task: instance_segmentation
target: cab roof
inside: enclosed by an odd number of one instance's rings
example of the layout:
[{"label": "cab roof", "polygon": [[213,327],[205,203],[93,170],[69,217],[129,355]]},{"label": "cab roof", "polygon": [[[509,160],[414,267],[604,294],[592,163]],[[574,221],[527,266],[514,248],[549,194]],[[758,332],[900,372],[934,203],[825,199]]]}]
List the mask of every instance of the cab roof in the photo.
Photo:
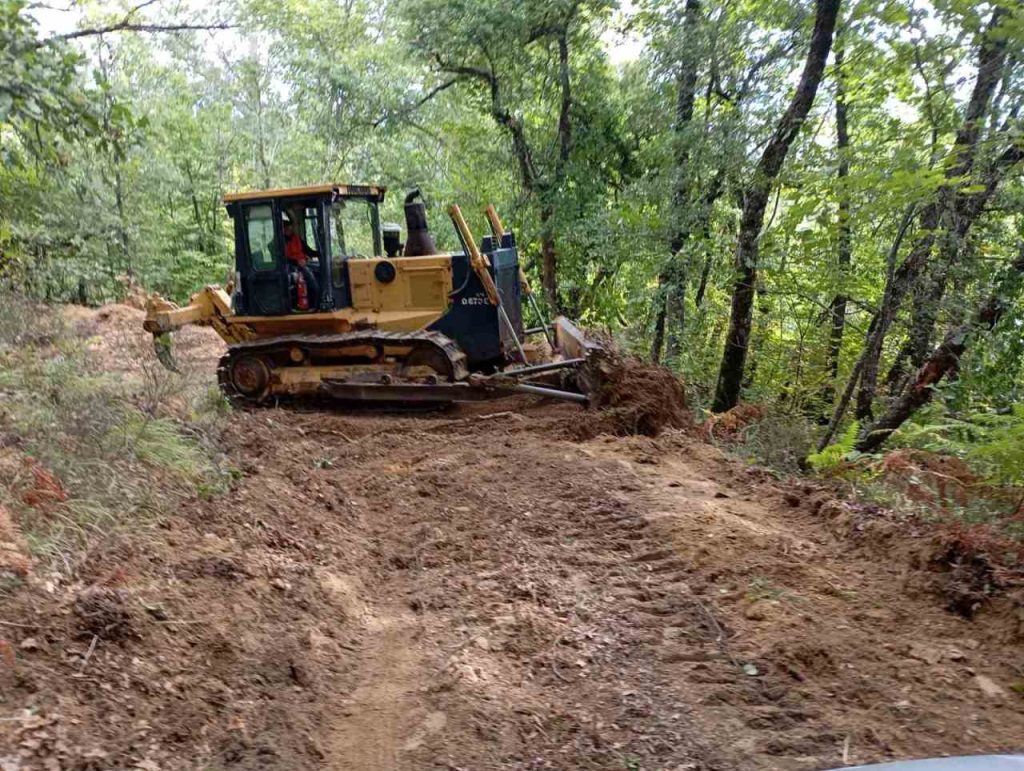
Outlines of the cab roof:
[{"label": "cab roof", "polygon": [[229,203],[243,201],[329,196],[337,198],[356,198],[383,201],[387,187],[382,186],[358,184],[326,183],[325,184],[302,187],[267,189],[232,193],[224,195],[224,202]]}]

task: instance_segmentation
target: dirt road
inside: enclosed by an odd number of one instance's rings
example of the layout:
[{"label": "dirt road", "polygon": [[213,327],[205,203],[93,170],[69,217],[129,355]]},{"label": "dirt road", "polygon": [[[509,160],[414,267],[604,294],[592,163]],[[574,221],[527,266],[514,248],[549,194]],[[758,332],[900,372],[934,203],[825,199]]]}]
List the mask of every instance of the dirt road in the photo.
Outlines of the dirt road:
[{"label": "dirt road", "polygon": [[823,768],[876,759],[1014,748],[1024,740],[1024,702],[1006,686],[1020,678],[1018,647],[1001,642],[1006,626],[954,616],[897,561],[831,535],[814,495],[727,460],[712,448],[680,438],[567,441],[561,424],[580,419],[574,408],[529,408],[524,401],[507,410],[410,417],[259,412],[237,417],[235,454],[248,468],[231,522],[224,522],[215,500],[200,515],[215,532],[237,532],[238,516],[254,521],[278,575],[270,590],[302,612],[296,626],[280,626],[272,608],[261,613],[265,623],[293,645],[293,705],[307,722],[301,747],[293,721],[252,732],[228,765],[285,768],[297,762],[333,769],[769,769]]},{"label": "dirt road", "polygon": [[659,438],[570,439],[587,415],[574,406],[542,406],[515,400],[456,412],[413,416],[266,409],[232,416],[224,443],[239,477],[230,494],[192,500],[141,546],[130,543],[91,556],[82,570],[83,585],[105,585],[114,569],[122,588],[104,595],[130,622],[118,640],[59,630],[42,604],[23,609],[42,629],[22,624],[19,679],[5,684],[6,707],[36,706],[14,737],[64,768],[335,769],[339,771],[542,769],[819,769],[888,758],[1022,748],[1024,731],[1019,625],[989,614],[969,621],[946,610],[927,571],[912,568],[900,550],[850,536],[822,509],[825,494],[727,459],[714,448],[677,433]]}]

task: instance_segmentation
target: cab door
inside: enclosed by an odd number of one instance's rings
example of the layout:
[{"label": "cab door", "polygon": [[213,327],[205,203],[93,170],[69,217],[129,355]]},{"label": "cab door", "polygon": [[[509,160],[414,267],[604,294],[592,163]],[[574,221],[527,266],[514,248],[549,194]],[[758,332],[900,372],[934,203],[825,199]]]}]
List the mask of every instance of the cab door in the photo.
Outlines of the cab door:
[{"label": "cab door", "polygon": [[290,309],[287,266],[283,254],[283,238],[279,228],[280,216],[276,203],[265,202],[245,205],[241,208],[242,224],[243,251],[240,269],[243,279],[243,292],[246,298],[246,308],[249,315],[286,315]]}]

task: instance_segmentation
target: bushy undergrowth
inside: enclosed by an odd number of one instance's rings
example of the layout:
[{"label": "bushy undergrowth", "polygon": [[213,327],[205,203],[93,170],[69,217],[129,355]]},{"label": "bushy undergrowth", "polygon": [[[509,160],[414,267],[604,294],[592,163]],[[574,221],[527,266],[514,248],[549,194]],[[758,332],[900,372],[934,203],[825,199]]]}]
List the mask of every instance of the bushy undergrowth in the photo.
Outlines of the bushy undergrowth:
[{"label": "bushy undergrowth", "polygon": [[159,373],[146,362],[130,360],[143,352],[126,344],[123,351],[128,365],[116,372],[105,372],[89,350],[86,337],[63,323],[58,310],[8,295],[0,296],[0,503],[15,513],[36,560],[67,570],[96,542],[123,531],[140,532],[155,523],[171,502],[196,493],[210,493],[224,488],[231,477],[218,458],[212,439],[222,410],[219,399],[209,397],[209,388],[187,377]]},{"label": "bushy undergrowth", "polygon": [[966,526],[987,525],[1002,536],[1016,540],[1024,540],[1024,405],[1013,405],[1010,409],[952,412],[940,401],[922,412],[893,435],[884,452],[864,456],[853,450],[860,429],[854,422],[826,450],[808,456],[808,464],[814,471],[844,478],[854,485],[859,497],[886,507],[913,512],[925,519],[958,523]]},{"label": "bushy undergrowth", "polygon": [[950,454],[963,459],[985,477],[997,484],[1024,485],[1024,404],[1015,404],[1004,410],[976,410],[965,413],[956,413],[948,410],[941,404],[936,404],[919,416],[917,420],[900,431],[898,438],[903,445],[930,451]]},{"label": "bushy undergrowth", "polygon": [[911,516],[959,538],[966,538],[995,563],[1002,565],[1018,565],[1024,548],[1024,404],[1005,410],[952,413],[941,404],[934,405],[894,435],[882,453],[862,454],[853,449],[859,434],[859,424],[850,422],[825,451],[807,454],[814,444],[817,428],[807,416],[778,404],[742,404],[726,413],[710,416],[703,425],[703,435],[729,452],[781,474],[809,473],[844,484],[852,498]]},{"label": "bushy undergrowth", "polygon": [[758,463],[785,473],[797,473],[807,447],[812,440],[812,429],[807,420],[798,415],[770,411],[760,420],[752,423],[745,428],[742,435],[745,447],[750,456]]},{"label": "bushy undergrowth", "polygon": [[743,403],[724,413],[707,415],[701,429],[704,436],[713,444],[720,445],[729,452],[739,455],[746,461],[760,465],[781,474],[794,474],[800,472],[802,460],[812,439],[812,427],[807,419],[787,405]]}]

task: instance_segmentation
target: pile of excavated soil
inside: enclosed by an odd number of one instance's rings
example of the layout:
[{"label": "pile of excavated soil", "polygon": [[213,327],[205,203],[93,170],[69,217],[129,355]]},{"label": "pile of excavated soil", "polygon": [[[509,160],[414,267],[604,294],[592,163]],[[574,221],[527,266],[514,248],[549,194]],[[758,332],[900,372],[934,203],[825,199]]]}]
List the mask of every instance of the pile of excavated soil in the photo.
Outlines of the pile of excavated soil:
[{"label": "pile of excavated soil", "polygon": [[[123,304],[111,304],[97,308],[69,305],[62,308],[63,319],[80,335],[87,340],[90,353],[106,371],[130,374],[143,374],[156,362],[151,334],[143,329],[145,311]],[[207,327],[188,326],[173,334],[173,352],[184,372],[195,371],[212,378],[219,357],[224,353],[225,345],[213,329]]]},{"label": "pile of excavated soil", "polygon": [[684,429],[692,426],[692,417],[687,405],[682,382],[667,368],[612,349],[600,363],[600,380],[593,399],[593,405],[600,411],[596,414],[588,414],[585,419],[577,421],[570,427],[570,435],[574,438],[584,440],[603,434],[621,436],[632,435],[657,436],[666,429]]}]

